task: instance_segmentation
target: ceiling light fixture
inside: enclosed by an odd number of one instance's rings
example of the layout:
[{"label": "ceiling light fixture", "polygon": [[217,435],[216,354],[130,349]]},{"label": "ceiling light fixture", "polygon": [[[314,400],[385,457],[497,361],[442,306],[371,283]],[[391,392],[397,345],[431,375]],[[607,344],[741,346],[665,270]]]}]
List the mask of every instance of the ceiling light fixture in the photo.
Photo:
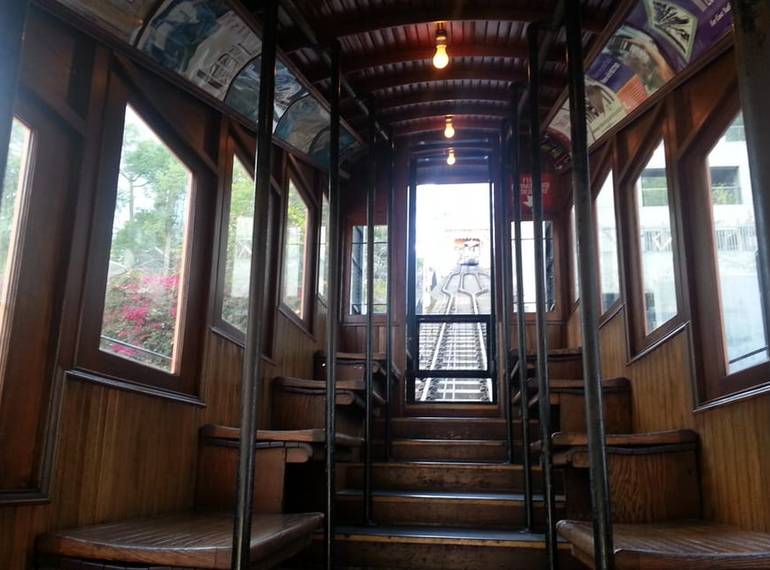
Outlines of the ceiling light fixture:
[{"label": "ceiling light fixture", "polygon": [[451,166],[455,164],[456,160],[454,149],[450,148],[448,152],[447,163],[447,165]]},{"label": "ceiling light fixture", "polygon": [[445,137],[450,139],[454,137],[455,131],[453,124],[453,118],[450,114],[446,118],[444,134]]},{"label": "ceiling light fixture", "polygon": [[443,69],[449,64],[449,57],[447,53],[447,32],[441,27],[439,27],[436,33],[435,40],[436,38],[436,50],[432,60],[435,68],[439,69]]}]

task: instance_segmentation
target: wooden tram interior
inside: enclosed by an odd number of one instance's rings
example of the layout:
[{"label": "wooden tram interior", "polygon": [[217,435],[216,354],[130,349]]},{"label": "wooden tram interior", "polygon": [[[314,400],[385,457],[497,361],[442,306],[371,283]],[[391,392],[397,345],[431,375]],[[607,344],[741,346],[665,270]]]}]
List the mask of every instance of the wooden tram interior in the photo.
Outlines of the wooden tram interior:
[{"label": "wooden tram interior", "polygon": [[770,362],[768,354],[770,299],[770,4],[748,0],[498,0],[437,2],[424,0],[19,0],[0,3],[0,168],[5,174],[0,209],[0,570],[91,570],[368,568],[437,570],[536,568],[770,568]]}]

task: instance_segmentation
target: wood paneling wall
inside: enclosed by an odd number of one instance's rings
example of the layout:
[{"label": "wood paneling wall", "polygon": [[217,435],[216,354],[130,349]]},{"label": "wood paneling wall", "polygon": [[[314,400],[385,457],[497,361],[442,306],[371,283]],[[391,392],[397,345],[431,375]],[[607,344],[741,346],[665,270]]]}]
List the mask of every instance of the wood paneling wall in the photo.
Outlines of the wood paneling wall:
[{"label": "wood paneling wall", "polygon": [[[193,503],[199,426],[208,423],[239,425],[242,347],[212,331],[205,330],[200,384],[201,407],[69,378],[64,381],[58,424],[55,428],[56,444],[49,498],[47,504],[0,506],[0,570],[23,570],[31,567],[35,536],[49,530],[189,508]],[[72,81],[82,81],[80,64],[75,64],[76,57],[87,60],[94,43],[55,18],[33,7],[26,36],[47,41],[30,41],[24,57],[22,93],[67,122],[85,111],[73,95]],[[265,359],[261,425],[269,426],[270,380],[277,375],[311,376],[314,352],[323,346],[326,308],[318,302],[311,332],[304,330],[276,308],[274,350],[271,359]],[[216,163],[216,135],[222,117],[177,89],[134,67],[130,77],[139,88],[157,91],[151,102],[160,108],[176,109],[182,118],[175,123],[185,140]]]}]

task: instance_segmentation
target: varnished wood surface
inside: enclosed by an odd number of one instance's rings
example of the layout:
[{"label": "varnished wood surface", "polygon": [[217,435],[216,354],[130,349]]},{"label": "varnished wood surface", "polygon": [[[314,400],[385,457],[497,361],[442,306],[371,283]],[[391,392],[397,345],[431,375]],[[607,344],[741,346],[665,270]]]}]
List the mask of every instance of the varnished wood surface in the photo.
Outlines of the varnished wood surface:
[{"label": "varnished wood surface", "polygon": [[[322,429],[307,429],[303,430],[258,430],[256,437],[256,441],[277,441],[296,442],[316,444],[325,442],[325,431]],[[223,439],[238,440],[240,436],[240,429],[228,426],[214,425],[209,424],[202,427],[200,430],[201,437],[205,437]],[[363,444],[362,438],[357,438],[342,434],[336,434],[336,441],[337,445],[347,447],[357,447]]]},{"label": "varnished wood surface", "polygon": [[[646,568],[669,569],[702,568],[727,570],[732,569],[765,569],[770,567],[770,534],[747,531],[721,524],[694,520],[690,521],[684,521],[646,525],[617,524],[614,528],[615,566],[618,570],[623,569],[633,570]],[[575,550],[581,554],[580,558],[588,561],[593,559],[593,530],[590,522],[564,520],[558,523],[558,533],[570,542]]]},{"label": "varnished wood surface", "polygon": [[[229,569],[231,559],[233,524],[232,513],[185,513],[151,518],[104,524],[69,530],[57,531],[41,536],[36,543],[39,553],[77,558],[213,569]],[[251,561],[256,562],[276,554],[281,548],[305,537],[309,539],[313,531],[320,526],[324,516],[319,513],[258,515],[252,518]]]},{"label": "varnished wood surface", "polygon": [[[288,377],[278,377],[273,380],[274,386],[287,389],[297,389],[306,391],[316,393],[325,397],[326,389],[326,384],[324,380],[317,380]],[[338,399],[340,394],[346,392],[355,392],[359,393],[365,391],[365,382],[362,380],[345,380],[339,379],[336,384]],[[385,400],[376,387],[373,386],[372,393],[372,400],[375,405],[381,406],[385,405]]]},{"label": "varnished wood surface", "polygon": [[[609,447],[642,447],[684,444],[692,444],[698,442],[698,434],[692,430],[674,430],[659,432],[655,432],[624,434],[607,434],[605,444]],[[586,433],[564,432],[557,432],[552,435],[552,446],[557,447],[571,447],[575,446],[588,447],[588,438]],[[540,442],[534,442],[533,447],[539,449]]]}]

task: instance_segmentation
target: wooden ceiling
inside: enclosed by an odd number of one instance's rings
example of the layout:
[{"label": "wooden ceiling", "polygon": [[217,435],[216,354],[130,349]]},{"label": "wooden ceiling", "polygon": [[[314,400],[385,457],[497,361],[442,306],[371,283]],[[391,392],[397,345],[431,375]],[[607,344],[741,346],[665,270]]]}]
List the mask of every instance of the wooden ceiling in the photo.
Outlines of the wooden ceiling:
[{"label": "wooden ceiling", "polygon": [[[412,137],[415,141],[431,138],[445,127],[445,115],[452,115],[459,138],[487,136],[500,131],[503,121],[510,116],[513,84],[527,82],[527,54],[526,31],[530,22],[550,21],[556,0],[292,0],[295,8],[301,13],[321,44],[330,44],[335,38],[341,43],[343,75],[360,98],[371,102],[381,126],[392,127],[396,135]],[[329,68],[316,47],[309,45],[303,34],[287,14],[283,14],[278,44],[303,74],[324,94],[329,90]],[[562,30],[552,39],[542,72],[541,113],[545,117],[566,87],[565,35]],[[587,49],[608,23],[620,0],[583,0],[584,44]],[[444,70],[432,67],[436,31],[440,25],[447,31],[450,63]],[[342,114],[363,135],[368,121],[358,106],[343,92]]]}]

